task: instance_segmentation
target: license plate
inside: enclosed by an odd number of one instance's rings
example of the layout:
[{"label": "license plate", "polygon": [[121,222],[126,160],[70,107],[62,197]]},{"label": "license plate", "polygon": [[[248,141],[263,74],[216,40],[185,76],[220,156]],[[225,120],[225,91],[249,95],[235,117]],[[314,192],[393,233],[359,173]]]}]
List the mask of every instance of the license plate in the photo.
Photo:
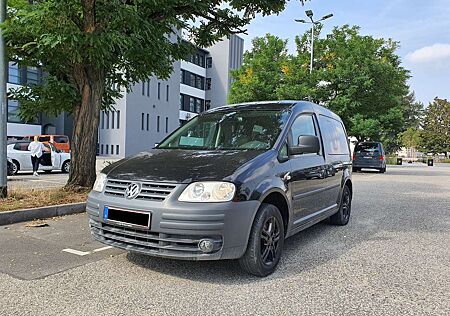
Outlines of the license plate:
[{"label": "license plate", "polygon": [[151,213],[142,211],[132,210],[127,210],[113,207],[105,206],[103,212],[103,220],[113,222],[126,226],[136,226],[144,228],[150,228],[151,218]]},{"label": "license plate", "polygon": [[370,156],[366,156],[362,158],[366,159],[372,159],[372,157]]}]

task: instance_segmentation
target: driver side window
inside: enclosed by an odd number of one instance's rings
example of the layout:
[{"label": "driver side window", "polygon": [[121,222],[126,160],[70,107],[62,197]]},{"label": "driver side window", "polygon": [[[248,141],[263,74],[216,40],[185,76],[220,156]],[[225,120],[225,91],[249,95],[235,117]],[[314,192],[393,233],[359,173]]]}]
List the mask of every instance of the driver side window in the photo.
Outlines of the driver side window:
[{"label": "driver side window", "polygon": [[298,116],[292,124],[290,133],[292,141],[292,145],[296,146],[297,144],[298,146],[298,140],[299,136],[319,136],[315,125],[313,116],[310,114],[304,114],[299,116]]}]

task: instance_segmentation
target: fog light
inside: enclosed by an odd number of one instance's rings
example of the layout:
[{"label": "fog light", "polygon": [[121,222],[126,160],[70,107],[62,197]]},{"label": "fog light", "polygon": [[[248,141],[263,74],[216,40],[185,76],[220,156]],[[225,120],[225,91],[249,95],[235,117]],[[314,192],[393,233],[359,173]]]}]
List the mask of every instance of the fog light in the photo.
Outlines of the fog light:
[{"label": "fog light", "polygon": [[200,241],[198,245],[199,249],[203,252],[208,253],[212,251],[213,251],[214,246],[214,242],[212,240],[206,239],[204,239]]}]

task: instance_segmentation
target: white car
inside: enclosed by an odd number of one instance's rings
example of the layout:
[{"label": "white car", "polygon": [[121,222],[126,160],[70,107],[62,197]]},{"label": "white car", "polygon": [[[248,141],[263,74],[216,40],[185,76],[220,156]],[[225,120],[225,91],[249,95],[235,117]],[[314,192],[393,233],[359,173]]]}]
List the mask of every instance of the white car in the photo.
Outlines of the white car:
[{"label": "white car", "polygon": [[[18,140],[20,141],[9,141],[7,147],[7,155],[11,160],[13,164],[10,172],[12,175],[17,174],[18,171],[33,171],[30,152],[28,149],[29,141]],[[54,170],[59,170],[64,173],[68,173],[70,169],[70,154],[68,153],[58,151],[52,143],[46,143],[45,146],[52,150],[49,152],[44,152],[40,162],[39,170],[50,172]]]}]

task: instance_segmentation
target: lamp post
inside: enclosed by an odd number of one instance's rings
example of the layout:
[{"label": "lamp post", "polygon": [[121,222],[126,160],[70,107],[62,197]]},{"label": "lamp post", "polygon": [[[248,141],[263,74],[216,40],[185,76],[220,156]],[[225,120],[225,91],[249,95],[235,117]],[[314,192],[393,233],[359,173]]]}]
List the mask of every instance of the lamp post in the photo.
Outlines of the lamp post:
[{"label": "lamp post", "polygon": [[[6,82],[7,81],[6,74],[7,67],[6,56],[5,42],[2,29],[0,32],[0,198],[5,198],[7,195],[7,130],[7,106],[6,91],[7,87]],[[6,18],[6,0],[0,0],[0,23],[4,22]]]},{"label": "lamp post", "polygon": [[310,70],[310,74],[312,73],[313,65],[314,42],[314,31],[315,25],[320,24],[320,22],[330,18],[334,15],[333,14],[329,14],[324,16],[320,19],[316,21],[315,22],[313,18],[313,14],[312,10],[307,10],[305,12],[307,16],[311,21],[310,22],[302,19],[296,19],[295,21],[299,23],[310,24],[312,25],[311,32],[311,51]]}]

